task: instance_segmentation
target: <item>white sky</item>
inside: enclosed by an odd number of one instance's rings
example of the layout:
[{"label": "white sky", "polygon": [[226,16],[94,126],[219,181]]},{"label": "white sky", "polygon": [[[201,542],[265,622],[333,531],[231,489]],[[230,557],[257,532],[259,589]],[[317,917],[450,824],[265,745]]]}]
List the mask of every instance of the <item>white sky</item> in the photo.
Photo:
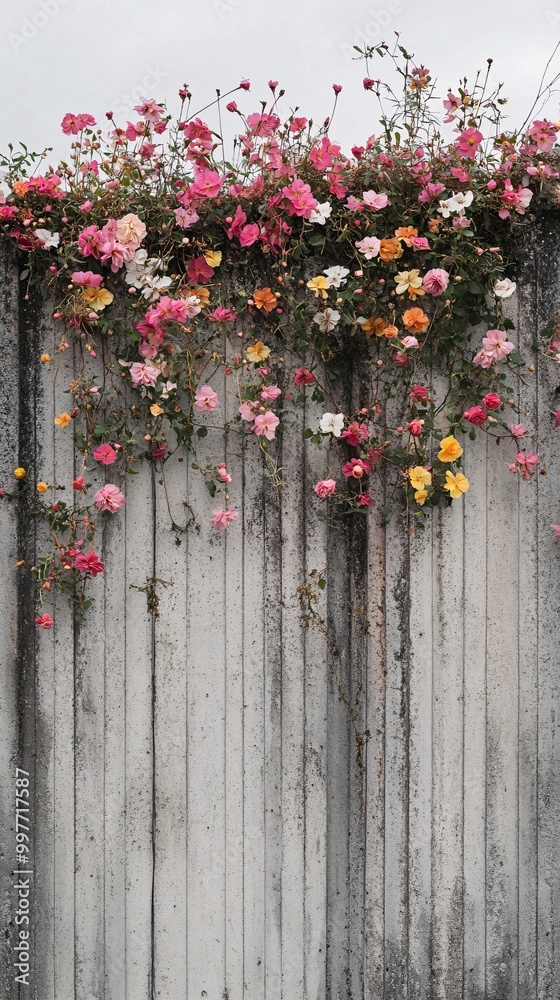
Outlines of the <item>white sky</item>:
[{"label": "white sky", "polygon": [[[505,82],[511,123],[520,125],[531,106],[545,64],[560,36],[560,0],[472,0],[468,5],[458,0],[247,0],[2,0],[3,32],[0,41],[0,149],[21,140],[36,150],[52,144],[60,156],[68,147],[59,127],[64,112],[90,112],[103,124],[105,111],[112,109],[120,123],[135,116],[131,108],[140,95],[166,100],[172,108],[179,85],[187,81],[194,95],[193,111],[213,98],[216,86],[226,91],[244,76],[251,78],[251,95],[235,96],[246,113],[259,109],[258,101],[269,97],[268,78],[278,79],[287,92],[281,110],[298,105],[304,115],[321,121],[331,112],[333,81],[344,87],[332,133],[347,150],[376,130],[377,101],[360,87],[365,65],[353,62],[349,53],[354,42],[393,40],[393,31],[401,32],[401,41],[439,80],[441,92],[456,85],[458,75],[473,77],[491,55],[494,59],[492,79]],[[560,117],[559,94],[550,100],[547,112],[554,121]],[[385,63],[374,66],[372,76],[382,75]]]}]

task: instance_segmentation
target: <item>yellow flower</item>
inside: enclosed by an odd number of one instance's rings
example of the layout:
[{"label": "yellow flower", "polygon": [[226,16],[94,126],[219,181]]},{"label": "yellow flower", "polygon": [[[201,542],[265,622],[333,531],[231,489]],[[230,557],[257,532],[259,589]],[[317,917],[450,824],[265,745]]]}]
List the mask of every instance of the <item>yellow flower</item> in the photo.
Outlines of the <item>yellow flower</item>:
[{"label": "yellow flower", "polygon": [[49,488],[47,483],[43,481],[39,481],[41,482],[38,482],[36,487],[38,492],[41,493],[45,493],[48,489]]},{"label": "yellow flower", "polygon": [[92,309],[98,312],[103,310],[104,308],[112,303],[114,295],[104,288],[85,288],[83,292],[84,299]]},{"label": "yellow flower", "polygon": [[316,297],[321,297],[326,300],[328,296],[328,290],[330,286],[330,279],[324,276],[320,275],[307,282],[307,287],[313,291],[314,291]]},{"label": "yellow flower", "polygon": [[26,471],[23,467],[19,467],[14,470],[14,475],[16,479],[21,480],[25,478],[26,474],[27,474]]},{"label": "yellow flower", "polygon": [[463,453],[463,449],[459,443],[453,435],[449,435],[440,441],[440,450],[437,457],[441,462],[455,462]]},{"label": "yellow flower", "polygon": [[165,411],[156,403],[155,403],[150,406],[150,411],[153,416],[156,417],[162,414]]},{"label": "yellow flower", "polygon": [[266,359],[271,354],[271,349],[261,341],[257,341],[254,345],[247,348],[247,357],[252,362],[260,362]]},{"label": "yellow flower", "polygon": [[432,482],[432,476],[430,472],[423,467],[419,466],[408,469],[408,476],[412,487],[417,491],[422,491],[425,486],[431,486]]},{"label": "yellow flower", "polygon": [[48,362],[52,361],[52,360],[51,356],[47,353],[45,353],[41,355],[40,360],[42,364],[48,363]]},{"label": "yellow flower", "polygon": [[374,333],[376,337],[384,337],[387,326],[387,324],[384,318],[371,316],[370,318],[364,321],[358,320],[363,332],[368,336],[372,333]]},{"label": "yellow flower", "polygon": [[413,497],[420,506],[424,505],[428,495],[427,490],[423,488],[416,491]]},{"label": "yellow flower", "polygon": [[446,482],[443,486],[443,488],[449,491],[451,497],[458,500],[469,488],[469,480],[459,471],[455,476],[452,472],[448,471],[446,473]]},{"label": "yellow flower", "polygon": [[59,416],[54,418],[54,424],[63,428],[67,427],[71,421],[71,418],[69,414],[63,411]]},{"label": "yellow flower", "polygon": [[419,269],[411,269],[413,270],[400,272],[394,277],[397,284],[396,290],[397,294],[403,294],[408,293],[411,299],[425,294],[422,284],[422,277],[420,276]]},{"label": "yellow flower", "polygon": [[222,252],[218,251],[208,251],[204,253],[204,258],[208,266],[215,268],[219,267],[221,263],[222,259]]}]

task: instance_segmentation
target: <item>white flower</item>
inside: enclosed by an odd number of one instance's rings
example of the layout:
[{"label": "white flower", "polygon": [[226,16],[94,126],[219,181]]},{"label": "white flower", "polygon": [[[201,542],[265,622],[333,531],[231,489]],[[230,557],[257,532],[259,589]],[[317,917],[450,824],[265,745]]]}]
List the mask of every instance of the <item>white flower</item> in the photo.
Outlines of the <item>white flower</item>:
[{"label": "white flower", "polygon": [[163,390],[161,394],[161,399],[168,399],[169,393],[177,388],[177,384],[168,381],[163,385]]},{"label": "white flower", "polygon": [[494,284],[494,294],[498,297],[503,299],[508,298],[516,291],[516,283],[507,278],[503,279],[499,280]]},{"label": "white flower", "polygon": [[332,205],[328,202],[317,204],[316,208],[312,210],[309,218],[309,222],[324,225],[326,221],[329,218],[332,212]]},{"label": "white flower", "polygon": [[472,203],[474,196],[473,192],[469,190],[470,191],[454,193],[451,198],[440,200],[438,211],[442,214],[443,218],[448,218],[453,213],[464,214],[464,210],[469,207]]},{"label": "white flower", "polygon": [[329,278],[330,286],[336,289],[346,284],[346,276],[350,273],[348,269],[340,265],[336,265],[325,269],[323,273]]},{"label": "white flower", "polygon": [[50,248],[58,247],[60,240],[60,233],[53,233],[45,229],[35,229],[35,235],[42,240],[45,247]]},{"label": "white flower", "polygon": [[126,279],[128,284],[134,287],[139,288],[143,287],[146,274],[146,265],[148,254],[145,249],[138,249],[134,254],[130,261],[126,262]]},{"label": "white flower", "polygon": [[144,286],[142,292],[142,296],[150,302],[155,302],[160,296],[172,283],[172,279],[167,276],[161,277],[147,274],[144,281]]},{"label": "white flower", "polygon": [[7,197],[12,193],[11,189],[8,184],[4,180],[0,180],[0,203],[4,203]]},{"label": "white flower", "polygon": [[333,414],[327,411],[322,417],[320,421],[320,431],[325,434],[331,433],[335,437],[340,437],[344,426],[344,415],[340,413],[338,414]]},{"label": "white flower", "polygon": [[328,332],[332,331],[340,319],[340,314],[338,311],[327,308],[324,312],[319,312],[314,315],[313,320],[319,327],[322,332]]}]

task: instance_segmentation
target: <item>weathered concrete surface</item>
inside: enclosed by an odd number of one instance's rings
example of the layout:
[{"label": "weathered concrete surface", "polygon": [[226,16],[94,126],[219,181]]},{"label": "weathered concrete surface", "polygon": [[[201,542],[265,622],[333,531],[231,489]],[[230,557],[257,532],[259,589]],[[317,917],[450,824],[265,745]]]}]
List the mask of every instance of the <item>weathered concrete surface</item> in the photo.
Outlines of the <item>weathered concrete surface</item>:
[{"label": "weathered concrete surface", "polygon": [[[166,465],[168,499],[178,522],[187,496],[202,525],[176,547],[163,493],[147,468],[126,483],[127,506],[103,531],[104,576],[93,583],[97,603],[75,635],[68,610],[58,601],[55,630],[36,634],[29,569],[44,538],[25,505],[0,503],[0,838],[3,996],[41,1000],[197,1000],[526,1000],[556,1000],[560,995],[560,654],[560,551],[549,528],[560,519],[560,432],[552,430],[560,374],[540,362],[536,383],[520,387],[519,404],[537,423],[550,473],[524,485],[513,478],[492,444],[469,445],[467,473],[473,485],[463,504],[436,513],[425,535],[405,536],[397,523],[384,528],[376,515],[329,526],[317,520],[308,494],[323,462],[302,434],[321,414],[315,403],[289,414],[278,457],[286,482],[279,495],[264,486],[257,450],[229,430],[225,445],[243,514],[226,538],[208,529],[212,501],[187,460]],[[17,276],[4,264],[0,282],[0,486],[11,486],[14,466],[67,488],[79,469],[69,433],[54,428],[53,416],[67,408],[65,356],[55,380],[38,363],[41,350],[54,354],[55,329],[40,299],[20,303]],[[521,293],[514,307],[519,339],[526,347],[560,304],[560,228],[557,220],[545,219],[527,240]],[[32,990],[14,984],[15,894],[14,767],[29,770],[32,793]],[[328,583],[305,626],[297,590],[326,566]],[[159,589],[160,617],[151,618],[141,588],[154,576],[171,584]],[[213,429],[201,443],[203,461],[223,457],[223,433]],[[352,374],[340,388],[349,409],[364,389]],[[356,734],[371,734],[356,763]],[[221,386],[231,418],[236,405]]]}]

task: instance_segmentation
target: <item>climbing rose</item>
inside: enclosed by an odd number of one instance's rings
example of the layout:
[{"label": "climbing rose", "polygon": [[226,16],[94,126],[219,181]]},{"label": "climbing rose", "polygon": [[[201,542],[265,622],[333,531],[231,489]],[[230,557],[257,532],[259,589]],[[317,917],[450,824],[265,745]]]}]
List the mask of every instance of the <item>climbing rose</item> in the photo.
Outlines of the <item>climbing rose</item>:
[{"label": "climbing rose", "polygon": [[134,362],[131,366],[130,371],[131,379],[134,385],[141,386],[153,386],[157,380],[160,373],[158,369],[146,362]]},{"label": "climbing rose", "polygon": [[424,276],[423,281],[423,287],[427,293],[436,296],[440,296],[446,289],[449,283],[449,273],[443,268],[430,269]]},{"label": "climbing rose", "polygon": [[211,521],[212,525],[218,530],[224,530],[238,517],[238,512],[234,510],[214,509]]},{"label": "climbing rose", "polygon": [[275,431],[280,422],[278,417],[271,411],[267,411],[266,413],[260,414],[255,418],[254,429],[255,434],[260,437],[264,435],[269,440],[273,440],[275,437]]},{"label": "climbing rose", "polygon": [[305,367],[301,367],[297,369],[294,375],[294,382],[298,385],[308,385],[313,384],[316,380],[314,375]]},{"label": "climbing rose", "polygon": [[122,507],[126,501],[124,496],[115,484],[107,484],[95,493],[94,497],[94,501],[99,511],[102,512],[116,513]]},{"label": "climbing rose", "polygon": [[479,406],[471,406],[468,410],[464,412],[464,418],[475,425],[480,426],[487,420],[487,414],[483,408]]},{"label": "climbing rose", "polygon": [[331,479],[327,479],[329,480],[320,481],[314,486],[314,490],[318,497],[323,498],[331,495],[335,492],[336,488],[336,481]]},{"label": "climbing rose", "polygon": [[104,563],[100,561],[95,551],[92,550],[86,553],[80,553],[76,556],[75,563],[75,567],[79,572],[90,573],[93,578],[104,570]]},{"label": "climbing rose", "polygon": [[218,403],[218,397],[215,391],[208,385],[203,385],[196,390],[194,408],[198,412],[210,412],[216,410]]},{"label": "climbing rose", "polygon": [[501,399],[496,393],[490,392],[484,397],[482,401],[484,406],[489,410],[494,411],[498,409],[501,404]]},{"label": "climbing rose", "polygon": [[40,627],[44,629],[50,629],[53,624],[53,619],[48,613],[44,613],[44,614],[35,618],[35,623]]},{"label": "climbing rose", "polygon": [[114,463],[117,457],[117,453],[108,443],[104,443],[93,451],[93,456],[95,460],[100,462],[105,465],[109,465]]}]

